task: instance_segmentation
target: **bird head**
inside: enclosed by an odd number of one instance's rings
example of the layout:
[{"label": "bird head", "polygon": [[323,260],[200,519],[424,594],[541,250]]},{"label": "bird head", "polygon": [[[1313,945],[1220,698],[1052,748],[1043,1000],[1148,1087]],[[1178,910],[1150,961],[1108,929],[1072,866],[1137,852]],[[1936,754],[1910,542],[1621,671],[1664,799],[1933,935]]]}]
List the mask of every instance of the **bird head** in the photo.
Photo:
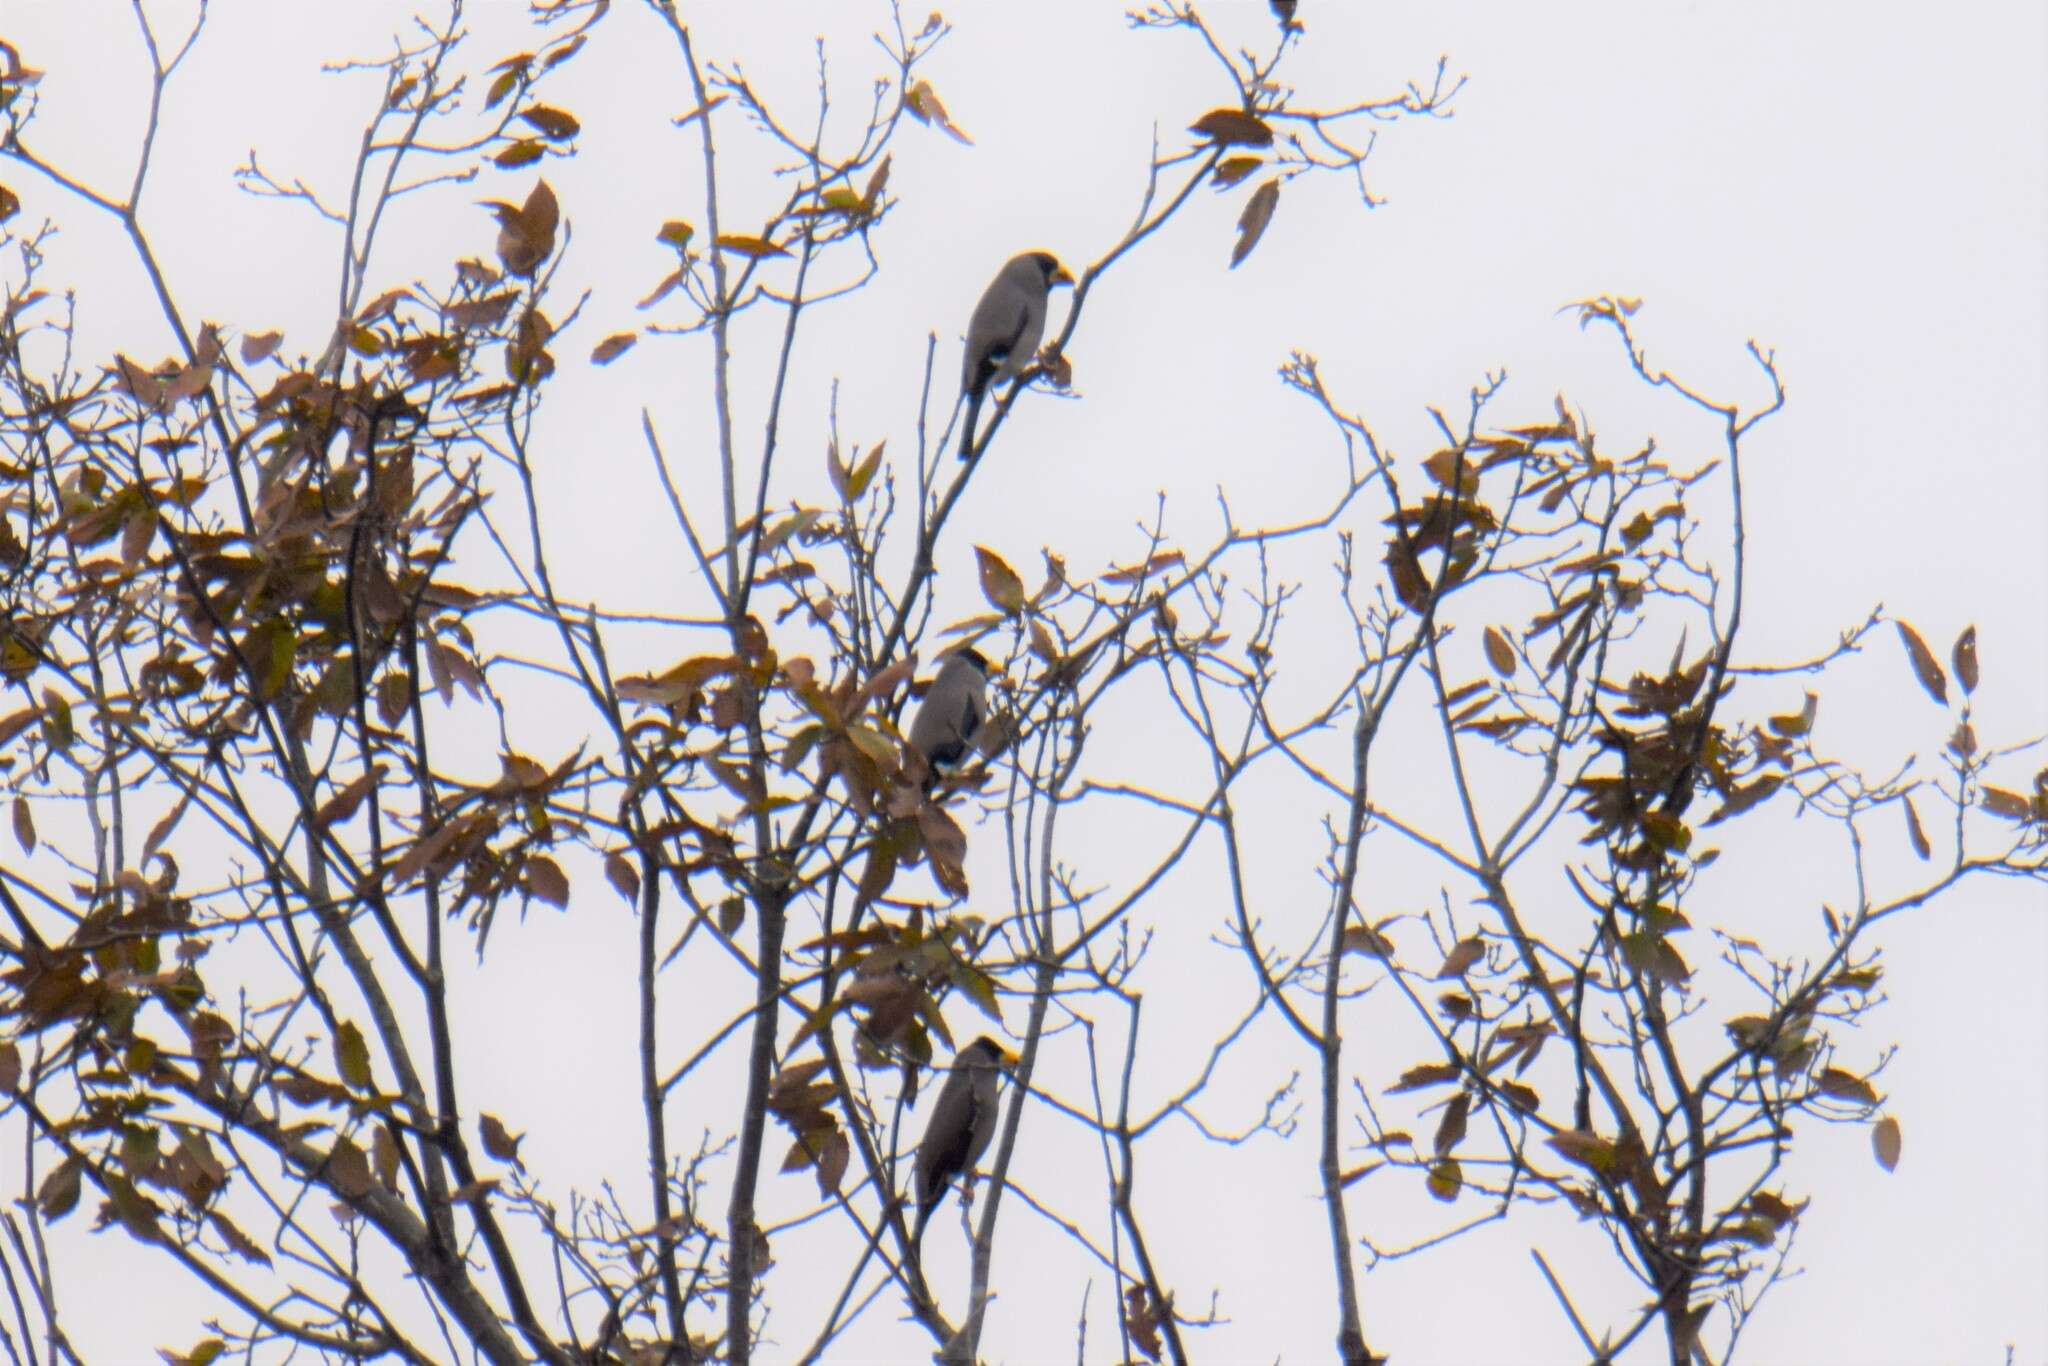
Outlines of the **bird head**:
[{"label": "bird head", "polygon": [[1018,1056],[1012,1053],[991,1037],[985,1035],[979,1037],[956,1054],[955,1065],[982,1066],[993,1066],[1005,1072],[1013,1070],[1019,1062]]},{"label": "bird head", "polygon": [[1044,276],[1048,288],[1061,285],[1071,286],[1075,284],[1075,278],[1061,263],[1055,256],[1048,252],[1039,251],[1030,254],[1030,259],[1037,265]]},{"label": "bird head", "polygon": [[986,677],[991,673],[991,667],[989,661],[980,653],[970,646],[963,646],[955,652],[958,657],[973,667],[977,672]]}]

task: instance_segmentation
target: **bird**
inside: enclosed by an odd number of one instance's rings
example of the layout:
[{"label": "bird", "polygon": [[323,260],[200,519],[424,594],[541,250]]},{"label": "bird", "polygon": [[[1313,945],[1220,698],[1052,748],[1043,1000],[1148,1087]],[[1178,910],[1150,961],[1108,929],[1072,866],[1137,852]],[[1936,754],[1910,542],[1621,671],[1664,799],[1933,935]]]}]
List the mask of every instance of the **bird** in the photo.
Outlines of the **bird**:
[{"label": "bird", "polygon": [[1074,278],[1054,255],[1040,250],[1018,255],[1007,261],[980,297],[969,321],[963,360],[962,390],[968,404],[960,451],[962,461],[972,458],[976,419],[986,390],[999,379],[1020,377],[1036,355],[1045,328],[1049,291],[1054,285],[1074,285]]},{"label": "bird", "polygon": [[948,655],[922,700],[911,725],[908,744],[922,756],[929,770],[927,791],[942,770],[960,766],[974,753],[977,736],[987,716],[988,661],[972,647],[963,647]]},{"label": "bird", "polygon": [[940,1090],[915,1158],[914,1181],[919,1208],[912,1248],[920,1251],[923,1231],[954,1180],[969,1172],[993,1139],[999,1117],[998,1092],[1001,1073],[1015,1066],[1016,1058],[993,1039],[982,1035],[956,1054],[948,1079]]}]

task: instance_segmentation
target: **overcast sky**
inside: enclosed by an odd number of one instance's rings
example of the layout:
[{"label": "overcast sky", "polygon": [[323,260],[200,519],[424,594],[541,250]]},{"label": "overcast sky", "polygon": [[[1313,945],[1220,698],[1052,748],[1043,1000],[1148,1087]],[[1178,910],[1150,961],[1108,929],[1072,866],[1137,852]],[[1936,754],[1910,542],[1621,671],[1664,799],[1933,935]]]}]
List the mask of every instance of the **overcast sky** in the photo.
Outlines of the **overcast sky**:
[{"label": "overcast sky", "polygon": [[[1558,307],[1599,292],[1638,296],[1651,357],[1719,397],[1764,399],[1744,341],[1775,346],[1792,404],[1758,434],[1747,467],[1753,593],[1743,657],[1766,662],[1814,654],[1881,602],[1945,647],[1975,621],[1984,665],[1977,730],[2011,740],[2048,731],[2048,404],[2048,13],[2039,3],[1414,3],[1302,0],[1305,36],[1283,72],[1309,104],[1389,94],[1446,56],[1470,81],[1449,121],[1389,127],[1368,169],[1376,210],[1335,179],[1292,186],[1253,258],[1225,270],[1240,197],[1204,199],[1098,290],[1073,350],[1079,402],[1027,399],[972,488],[941,556],[940,620],[978,609],[970,542],[1032,566],[1049,543],[1086,568],[1129,559],[1159,491],[1190,545],[1214,535],[1218,484],[1248,525],[1310,511],[1338,467],[1327,431],[1272,373],[1292,348],[1318,353],[1332,389],[1408,460],[1434,448],[1426,404],[1455,407],[1486,371],[1508,371],[1501,421],[1538,420],[1562,389],[1622,448],[1648,430],[1703,461],[1712,430],[1627,385],[1611,338],[1580,331]],[[2048,1361],[2048,902],[2038,886],[1976,886],[1883,930],[1889,999],[1856,1043],[1864,1060],[1901,1045],[1881,1084],[1906,1136],[1898,1171],[1878,1170],[1862,1125],[1808,1129],[1785,1184],[1815,1201],[1798,1233],[1800,1278],[1779,1289],[1743,1342],[1747,1361],[1872,1363]],[[1133,213],[1155,126],[1166,142],[1221,95],[1207,56],[1183,35],[1132,34],[1107,0],[971,1],[945,11],[957,29],[925,72],[974,146],[913,127],[897,148],[876,286],[818,320],[797,364],[786,441],[819,450],[834,379],[842,431],[908,452],[927,333],[938,333],[942,383],[975,294],[1004,256],[1041,245],[1079,266],[1113,244]],[[146,216],[189,315],[317,348],[330,321],[332,241],[301,212],[237,196],[228,173],[252,146],[275,172],[340,190],[370,93],[361,80],[316,75],[322,59],[378,52],[410,7],[216,0],[208,31],[170,97]],[[506,935],[469,985],[477,1010],[544,989],[552,1009],[502,1012],[475,1048],[470,1094],[505,1099],[533,1167],[638,1181],[625,992],[631,926],[594,879],[565,916],[537,915]],[[1146,1167],[1139,1199],[1185,1309],[1216,1305],[1228,1324],[1192,1339],[1197,1360],[1322,1360],[1334,1322],[1310,1131],[1233,1154],[1261,1176],[1235,1187],[1192,1142]],[[696,217],[696,145],[666,123],[689,104],[674,55],[641,7],[624,1],[549,97],[584,122],[583,152],[546,168],[574,234],[561,289],[594,291],[571,355],[644,319],[632,308],[669,266],[651,234],[665,217]],[[680,443],[703,437],[702,350],[647,342],[599,376],[564,375],[544,427],[551,531],[570,595],[691,611],[672,535],[653,503],[636,427],[643,402]],[[1598,1321],[1623,1323],[1640,1294],[1603,1271],[1599,1240],[1561,1215],[1535,1214],[1364,1279],[1368,1336],[1401,1363],[1570,1359],[1573,1342],[1526,1255],[1533,1244],[1582,1273]],[[125,184],[140,118],[139,52],[121,6],[8,0],[5,36],[46,76],[35,145],[97,185]],[[738,62],[769,100],[803,110],[822,33],[845,109],[863,108],[878,3],[688,4],[707,54]],[[1070,1361],[1087,1268],[1019,1205],[1006,1205],[986,1357]],[[150,358],[170,349],[118,240],[45,183],[5,166],[27,215],[65,223],[51,268],[80,287],[82,335]],[[1946,732],[1887,632],[1827,690],[1820,738],[1879,771]],[[1194,883],[1150,990],[1149,1028],[1200,1033],[1211,1000],[1248,1001],[1242,961],[1207,943],[1221,913]],[[1826,864],[1779,863],[1722,886],[1729,923],[1818,925],[1817,901],[1843,895],[1840,838],[1794,831]],[[471,201],[524,193],[523,170],[403,216],[384,279],[393,285],[490,246],[490,223]],[[89,1360],[126,1360],[197,1335],[190,1286],[151,1276],[123,1312],[70,1323]],[[1254,1111],[1265,1081],[1308,1061],[1277,1031],[1255,1044],[1216,1118],[1225,1128]],[[838,1358],[884,1360],[923,1346],[885,1305]],[[1203,10],[1232,44],[1269,44],[1275,29],[1263,0],[1228,0]],[[475,5],[474,72],[529,41],[504,35],[518,6]],[[1352,1206],[1357,1229],[1442,1215],[1366,1185]],[[74,1265],[133,1270],[126,1247],[67,1228]],[[1414,1037],[1357,1063],[1375,1088],[1424,1054]],[[1095,1279],[1089,1359],[1115,1354],[1110,1289]],[[744,223],[784,193],[762,177],[727,212]],[[1297,668],[1342,667],[1344,642],[1307,638]],[[1070,857],[1110,859],[1122,831],[1082,831]],[[1095,1161],[1087,1144],[1046,1137],[1037,1160]],[[1062,1127],[1034,1112],[1023,1144]],[[13,1167],[18,1129],[0,1135],[0,1166]],[[1046,1079],[1079,1095],[1079,1070]]]}]

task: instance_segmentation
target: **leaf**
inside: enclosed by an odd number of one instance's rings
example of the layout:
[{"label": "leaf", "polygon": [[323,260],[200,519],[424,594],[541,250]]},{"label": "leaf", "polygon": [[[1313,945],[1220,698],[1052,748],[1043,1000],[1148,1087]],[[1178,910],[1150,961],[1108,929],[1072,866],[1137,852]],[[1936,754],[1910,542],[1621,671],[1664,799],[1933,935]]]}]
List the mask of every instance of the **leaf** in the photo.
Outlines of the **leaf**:
[{"label": "leaf", "polygon": [[167,1349],[159,1349],[158,1356],[170,1366],[210,1366],[226,1349],[226,1343],[218,1338],[207,1338],[183,1353]]},{"label": "leaf", "polygon": [[[1185,564],[1185,556],[1180,550],[1175,549],[1161,552],[1138,564],[1116,568],[1101,576],[1101,582],[1107,584],[1125,585],[1139,583],[1167,568]],[[1048,576],[1057,582],[1063,582],[1065,577],[1061,574]],[[1055,585],[1048,583],[1049,588]]]},{"label": "leaf", "polygon": [[1190,126],[1191,131],[1216,144],[1261,147],[1270,146],[1274,139],[1273,129],[1261,119],[1240,109],[1220,108],[1206,113]]},{"label": "leaf", "polygon": [[388,1191],[396,1192],[398,1175],[401,1161],[401,1152],[395,1131],[389,1122],[378,1125],[374,1135],[371,1154],[371,1164],[379,1182]]},{"label": "leaf", "polygon": [[[508,272],[516,276],[531,277],[553,251],[559,219],[559,203],[545,179],[540,179],[520,207],[492,201],[485,206],[492,208],[501,226],[495,251]],[[539,144],[534,142],[535,156],[539,155]]]},{"label": "leaf", "polygon": [[551,858],[538,854],[527,857],[522,868],[524,886],[530,896],[565,910],[569,897],[569,883],[560,866]]},{"label": "leaf", "polygon": [[1976,649],[1976,628],[1973,623],[1963,631],[1956,641],[1952,650],[1952,665],[1966,695],[1974,692],[1979,680],[1979,670]]},{"label": "leaf", "polygon": [[1935,701],[1944,705],[1947,701],[1945,676],[1935,658],[1918,632],[1903,620],[1895,620],[1896,629],[1909,655],[1909,659],[1922,686]]},{"label": "leaf", "polygon": [[1817,1087],[1823,1094],[1872,1106],[1879,1104],[1879,1097],[1868,1081],[1842,1069],[1825,1068],[1817,1079]]},{"label": "leaf", "polygon": [[1540,1106],[1540,1097],[1535,1090],[1519,1082],[1507,1080],[1495,1083],[1496,1088],[1511,1107],[1524,1113],[1535,1114]]},{"label": "leaf", "polygon": [[315,829],[325,829],[349,820],[384,773],[384,766],[379,763],[350,782],[332,796],[315,811],[312,822]]},{"label": "leaf", "polygon": [[964,145],[972,145],[972,139],[953,122],[929,81],[919,80],[905,96],[904,107],[917,120],[939,128]]},{"label": "leaf", "polygon": [[686,250],[689,242],[694,234],[694,228],[690,223],[680,220],[667,220],[657,234],[657,240],[680,251]]},{"label": "leaf", "polygon": [[1958,757],[1967,761],[1976,753],[1977,742],[1973,727],[1967,720],[1960,720],[1952,732],[1948,744],[1948,749]]},{"label": "leaf", "polygon": [[1461,978],[1484,954],[1484,942],[1479,936],[1471,936],[1456,943],[1447,955],[1442,965],[1435,975],[1436,980]]},{"label": "leaf", "polygon": [[719,248],[753,259],[760,259],[771,256],[788,256],[788,251],[767,238],[742,234],[721,234],[716,239],[716,244]]},{"label": "leaf", "polygon": [[221,1210],[214,1208],[208,1212],[208,1218],[229,1248],[243,1259],[266,1267],[272,1265],[272,1259],[265,1249],[229,1220]]},{"label": "leaf", "polygon": [[1231,254],[1230,265],[1233,269],[1245,259],[1256,246],[1270,222],[1279,198],[1279,179],[1273,178],[1265,182],[1252,194],[1238,220],[1238,237]]},{"label": "leaf", "polygon": [[21,1073],[21,1060],[18,1046],[12,1042],[0,1042],[0,1092],[12,1093],[19,1084]]},{"label": "leaf", "polygon": [[[1360,953],[1366,956],[1390,960],[1395,950],[1393,942],[1383,933],[1381,927],[1359,924],[1347,926],[1342,933],[1339,951]],[[1389,922],[1383,921],[1381,926]]]},{"label": "leaf", "polygon": [[1213,180],[1219,191],[1239,183],[1265,164],[1264,158],[1256,156],[1236,156],[1224,160],[1217,166],[1213,176]]},{"label": "leaf", "polygon": [[1441,1084],[1456,1080],[1460,1075],[1460,1068],[1454,1063],[1420,1064],[1407,1069],[1393,1086],[1387,1088],[1390,1094]]},{"label": "leaf", "polygon": [[[1423,461],[1424,471],[1438,487],[1468,499],[1476,496],[1480,489],[1479,472],[1475,465],[1472,453],[1463,447],[1453,446],[1438,451]],[[1432,522],[1436,520],[1436,514],[1432,512],[1429,517]]]},{"label": "leaf", "polygon": [[1432,1196],[1442,1202],[1449,1203],[1454,1201],[1462,1188],[1462,1167],[1454,1157],[1442,1157],[1430,1166],[1426,1180],[1427,1189]]},{"label": "leaf", "polygon": [[835,1129],[820,1141],[815,1164],[815,1174],[821,1196],[836,1195],[840,1190],[850,1159],[850,1143],[844,1131]]},{"label": "leaf", "polygon": [[494,164],[503,169],[513,169],[539,161],[545,154],[545,143],[539,139],[521,138],[514,141],[491,158]]},{"label": "leaf", "polygon": [[75,1207],[79,1198],[83,1159],[74,1155],[66,1158],[46,1176],[38,1188],[36,1199],[43,1217],[50,1220],[61,1218]]},{"label": "leaf", "polygon": [[1901,798],[1906,821],[1909,840],[1917,856],[1924,861],[1931,857],[1931,848],[1909,795]]},{"label": "leaf", "polygon": [[1512,645],[1504,634],[1493,626],[1488,626],[1483,633],[1482,640],[1485,655],[1491,667],[1503,678],[1512,678],[1516,669],[1516,658]]},{"label": "leaf", "polygon": [[496,1116],[486,1113],[479,1116],[479,1132],[482,1143],[487,1154],[496,1160],[510,1163],[517,1167],[523,1167],[518,1155],[518,1147],[524,1135],[513,1136]]},{"label": "leaf", "polygon": [[373,1188],[372,1174],[365,1154],[354,1142],[344,1136],[336,1139],[328,1157],[327,1173],[335,1190],[346,1199],[353,1200],[367,1196]]},{"label": "leaf", "polygon": [[522,73],[518,68],[506,70],[496,77],[488,88],[486,94],[485,110],[493,108],[505,98],[519,83]]},{"label": "leaf", "polygon": [[1563,1157],[1575,1164],[1603,1174],[1613,1171],[1617,1162],[1617,1150],[1615,1144],[1592,1133],[1580,1130],[1563,1130],[1548,1136],[1545,1141]]},{"label": "leaf", "polygon": [[605,366],[631,348],[637,342],[637,334],[633,332],[624,332],[611,335],[603,339],[593,350],[590,358],[593,363]]},{"label": "leaf", "polygon": [[20,208],[20,201],[18,196],[4,185],[0,185],[0,224],[16,216]]},{"label": "leaf", "polygon": [[1772,731],[1781,736],[1794,737],[1807,735],[1810,731],[1817,712],[1818,695],[1810,691],[1805,694],[1805,701],[1801,713],[1769,716],[1768,723]]},{"label": "leaf", "polygon": [[27,798],[17,795],[12,802],[12,824],[15,837],[24,854],[33,854],[37,846],[37,837]]},{"label": "leaf", "polygon": [[888,182],[891,170],[892,156],[885,156],[870,177],[861,194],[862,212],[871,214],[878,206],[882,194]]},{"label": "leaf", "polygon": [[991,604],[1007,614],[1015,614],[1021,610],[1026,599],[1025,589],[1018,575],[999,555],[977,544],[975,551],[977,557],[981,587],[985,597]]},{"label": "leaf", "polygon": [[1452,1097],[1445,1109],[1434,1138],[1434,1151],[1439,1157],[1448,1156],[1465,1137],[1470,1103],[1470,1093],[1461,1091]]},{"label": "leaf", "polygon": [[2033,806],[2024,796],[1999,788],[1987,786],[1981,791],[1980,800],[1984,808],[2002,817],[2028,823],[2033,817]]},{"label": "leaf", "polygon": [[1045,664],[1056,664],[1060,658],[1060,653],[1046,627],[1036,618],[1029,623],[1030,649]]},{"label": "leaf", "polygon": [[282,331],[271,331],[266,333],[248,334],[243,337],[239,347],[240,357],[245,365],[255,365],[268,358],[277,351],[283,340]]},{"label": "leaf", "polygon": [[605,856],[604,869],[607,880],[629,904],[637,906],[641,884],[638,870],[624,852],[615,851]]},{"label": "leaf", "polygon": [[566,141],[576,136],[580,129],[580,124],[574,116],[566,111],[543,105],[535,105],[521,112],[519,118],[535,128],[548,140],[554,142]]},{"label": "leaf", "polygon": [[848,502],[856,501],[864,494],[879,469],[886,444],[885,440],[877,443],[853,469],[848,477],[845,497]]},{"label": "leaf", "polygon": [[1899,1122],[1895,1117],[1885,1116],[1873,1124],[1872,1135],[1873,1152],[1880,1166],[1888,1172],[1895,1170],[1901,1155],[1902,1135]]},{"label": "leaf", "polygon": [[374,1089],[370,1054],[363,1034],[353,1022],[343,1020],[338,1027],[334,1042],[334,1053],[337,1067],[344,1081],[357,1091],[369,1092]]}]

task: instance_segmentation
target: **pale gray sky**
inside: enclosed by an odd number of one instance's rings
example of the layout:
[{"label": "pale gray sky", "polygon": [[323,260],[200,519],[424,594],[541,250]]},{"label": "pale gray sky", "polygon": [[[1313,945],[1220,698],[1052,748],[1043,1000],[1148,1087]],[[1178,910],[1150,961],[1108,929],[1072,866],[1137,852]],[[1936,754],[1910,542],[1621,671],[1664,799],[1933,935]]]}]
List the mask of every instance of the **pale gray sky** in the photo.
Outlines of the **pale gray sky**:
[{"label": "pale gray sky", "polygon": [[[1703,460],[1714,433],[1627,384],[1611,338],[1581,331],[1558,307],[1598,292],[1639,296],[1651,357],[1718,396],[1763,398],[1744,341],[1774,345],[1792,399],[1749,454],[1750,660],[1812,655],[1882,601],[1942,649],[1970,621],[1980,629],[1979,733],[2013,739],[2047,731],[2048,307],[2048,13],[2039,4],[1446,4],[1302,0],[1306,36],[1285,72],[1308,103],[1390,93],[1444,55],[1471,80],[1450,121],[1391,127],[1367,171],[1385,206],[1367,213],[1337,180],[1291,185],[1259,250],[1235,273],[1224,269],[1241,195],[1205,200],[1099,288],[1073,349],[1079,402],[1027,398],[971,490],[941,555],[940,620],[979,609],[970,542],[1032,567],[1048,543],[1081,567],[1129,559],[1158,490],[1189,544],[1214,535],[1217,484],[1247,525],[1312,510],[1338,468],[1325,427],[1272,374],[1293,347],[1319,354],[1332,389],[1407,460],[1435,447],[1425,405],[1457,406],[1486,370],[1508,371],[1502,421],[1537,420],[1561,389],[1622,449],[1646,431]],[[1811,1197],[1796,1265],[1744,1339],[1746,1361],[1872,1363],[2048,1361],[2048,901],[2036,887],[1980,885],[1883,930],[1889,999],[1856,1042],[1864,1062],[1901,1045],[1881,1084],[1906,1136],[1898,1171],[1878,1170],[1863,1125],[1807,1130],[1785,1185]],[[1037,245],[1084,264],[1111,245],[1133,213],[1155,126],[1167,144],[1220,93],[1207,56],[1184,36],[1131,34],[1107,0],[971,1],[945,10],[958,29],[926,71],[974,146],[912,128],[897,151],[875,285],[819,317],[798,359],[784,439],[809,462],[836,378],[842,431],[909,454],[926,333],[937,331],[944,386],[974,294],[1004,256]],[[253,145],[273,171],[339,189],[371,90],[315,71],[322,58],[378,52],[410,7],[221,1],[169,101],[146,215],[188,313],[317,348],[330,322],[333,241],[300,211],[237,196],[227,174]],[[565,1180],[639,1182],[627,913],[593,877],[568,912],[501,927],[485,965],[457,987],[478,1022],[468,1092],[527,1132],[528,1164]],[[1192,1339],[1200,1361],[1324,1360],[1334,1323],[1310,1131],[1224,1153],[1176,1135],[1146,1159],[1138,1201],[1184,1309],[1216,1305],[1226,1324]],[[666,38],[625,0],[549,97],[583,120],[582,153],[546,167],[574,233],[559,297],[594,291],[566,358],[643,319],[632,308],[671,264],[652,232],[665,217],[698,218],[696,144],[666,124],[690,103]],[[681,450],[708,431],[701,342],[645,342],[613,367],[559,381],[542,430],[551,534],[569,595],[695,610],[636,433],[642,403]],[[1640,1296],[1568,1214],[1529,1213],[1363,1279],[1369,1337],[1402,1364],[1571,1359],[1573,1340],[1527,1258],[1532,1244],[1580,1280],[1582,1313],[1622,1323]],[[139,117],[139,52],[123,6],[10,0],[5,35],[45,77],[36,146],[98,184],[125,182]],[[738,61],[767,98],[801,110],[816,82],[811,37],[823,33],[842,107],[863,110],[879,3],[687,5],[707,54]],[[1113,1356],[1112,1290],[1055,1230],[1011,1203],[998,1242],[990,1360],[1068,1360],[1089,1276],[1089,1359]],[[1151,1054],[1164,1074],[1195,1059],[1214,1013],[1251,1000],[1242,961],[1208,942],[1222,909],[1202,900],[1207,864],[1184,878],[1147,983]],[[82,337],[151,358],[168,348],[121,243],[74,202],[8,165],[26,215],[63,221],[52,270],[80,287]],[[1887,631],[1828,687],[1819,718],[1825,741],[1880,771],[1946,732]],[[74,1274],[139,1275],[121,1309],[71,1323],[91,1360],[132,1360],[199,1336],[200,1298],[74,1216],[58,1243]],[[1759,860],[1702,889],[1719,923],[1818,944],[1818,901],[1847,896],[1840,838],[1786,826],[1809,862]],[[402,214],[382,272],[392,285],[490,247],[489,219],[469,202],[523,193],[522,170]],[[1389,1173],[1357,1188],[1353,1228],[1396,1243],[1443,1224],[1447,1212]],[[1376,1003],[1349,1026],[1354,1067],[1376,1090],[1425,1054],[1424,1040]],[[1268,1081],[1309,1060],[1276,1029],[1241,1056],[1212,1118],[1226,1128],[1250,1118]],[[1028,1117],[1018,1178],[1054,1185],[1060,1163],[1100,1164],[1085,1137],[1043,1108]],[[1267,886],[1314,900],[1318,833],[1269,810]],[[907,1360],[929,1349],[885,1298],[834,1360]],[[807,1343],[801,1257],[787,1253],[770,1280],[776,1342]],[[522,6],[474,5],[473,71],[530,42],[509,37]],[[1126,829],[1079,831],[1067,854],[1088,880],[1112,878]],[[1236,43],[1271,41],[1264,0],[1231,0],[1203,10]],[[1298,630],[1289,667],[1313,682],[1344,665],[1344,641]],[[1438,872],[1418,865],[1373,888],[1387,912],[1431,902]],[[765,178],[726,211],[743,226],[784,192]],[[1045,1085],[1082,1095],[1078,1057],[1053,1054]],[[768,1177],[766,1200],[801,1209],[808,1179]],[[1875,860],[1897,886],[1914,877],[1903,839]],[[1327,593],[1327,546],[1288,569]],[[976,850],[981,886],[1000,885],[993,829]],[[726,120],[729,165],[750,155],[736,119]],[[942,1216],[931,1238],[957,1250],[958,1221]],[[13,1169],[20,1131],[0,1133],[0,1165]]]}]

